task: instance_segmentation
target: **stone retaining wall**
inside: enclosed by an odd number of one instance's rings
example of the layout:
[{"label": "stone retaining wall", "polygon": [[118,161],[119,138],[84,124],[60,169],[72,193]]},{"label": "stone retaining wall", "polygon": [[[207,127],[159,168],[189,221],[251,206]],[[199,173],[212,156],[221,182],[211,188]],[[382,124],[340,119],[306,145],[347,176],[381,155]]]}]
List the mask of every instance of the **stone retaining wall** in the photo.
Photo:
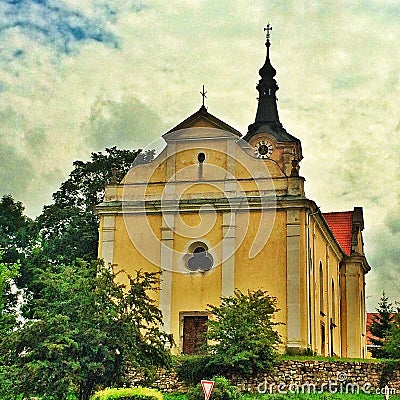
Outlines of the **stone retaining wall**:
[{"label": "stone retaining wall", "polygon": [[[332,361],[302,360],[284,360],[275,367],[273,373],[249,378],[245,378],[232,374],[229,378],[231,383],[243,391],[255,392],[259,391],[268,393],[273,392],[295,391],[304,392],[330,391],[343,392],[378,393],[386,384],[392,393],[400,393],[400,370],[398,364],[392,374],[386,363],[380,362]],[[171,371],[159,370],[152,386],[164,392],[187,392],[187,387],[184,383],[179,381],[175,372]],[[133,379],[134,384],[140,381],[140,376]]]}]

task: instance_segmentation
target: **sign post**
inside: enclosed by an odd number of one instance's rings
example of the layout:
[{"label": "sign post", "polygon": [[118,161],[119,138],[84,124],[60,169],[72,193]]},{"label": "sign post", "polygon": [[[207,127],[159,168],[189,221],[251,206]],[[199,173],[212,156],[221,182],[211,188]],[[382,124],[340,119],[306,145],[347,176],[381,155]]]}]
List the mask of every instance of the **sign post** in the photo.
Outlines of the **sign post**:
[{"label": "sign post", "polygon": [[390,390],[388,386],[386,385],[384,389],[385,391],[385,400],[388,400],[389,398],[389,392]]},{"label": "sign post", "polygon": [[211,393],[213,389],[214,383],[214,381],[202,380],[201,379],[201,383],[205,396],[205,400],[209,400]]}]

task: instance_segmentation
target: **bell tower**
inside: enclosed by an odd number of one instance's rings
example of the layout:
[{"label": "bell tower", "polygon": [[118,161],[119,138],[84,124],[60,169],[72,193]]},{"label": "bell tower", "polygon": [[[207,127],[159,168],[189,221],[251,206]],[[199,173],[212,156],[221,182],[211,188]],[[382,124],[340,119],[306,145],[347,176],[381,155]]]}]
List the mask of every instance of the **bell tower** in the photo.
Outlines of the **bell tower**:
[{"label": "bell tower", "polygon": [[279,87],[275,79],[276,71],[272,65],[270,59],[270,46],[271,48],[270,33],[272,29],[269,23],[265,29],[266,33],[266,58],[264,64],[259,71],[260,79],[256,87],[258,94],[258,103],[255,121],[248,127],[248,131],[243,139],[249,143],[253,150],[256,157],[262,159],[271,159],[277,162],[283,172],[287,176],[299,176],[299,164],[302,158],[302,153],[301,144],[299,140],[287,132],[280,122],[278,110],[276,93]]}]

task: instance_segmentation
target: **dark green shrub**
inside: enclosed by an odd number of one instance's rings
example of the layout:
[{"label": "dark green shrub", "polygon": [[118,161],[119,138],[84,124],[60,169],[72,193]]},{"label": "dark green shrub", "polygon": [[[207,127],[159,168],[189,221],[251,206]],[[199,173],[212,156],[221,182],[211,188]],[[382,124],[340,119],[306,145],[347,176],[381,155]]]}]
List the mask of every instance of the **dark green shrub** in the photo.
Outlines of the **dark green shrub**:
[{"label": "dark green shrub", "polygon": [[210,379],[211,377],[222,373],[220,368],[214,364],[212,357],[209,355],[192,355],[190,356],[183,356],[177,361],[176,368],[177,375],[180,381],[182,381],[189,385],[195,385],[203,379]]},{"label": "dark green shrub", "polygon": [[[230,384],[226,378],[222,377],[215,377],[211,380],[214,380],[214,386],[211,395],[210,400],[238,400],[240,397],[240,391],[234,386]],[[190,388],[187,394],[188,400],[198,400],[203,398],[204,394],[201,382],[194,387]]]},{"label": "dark green shrub", "polygon": [[310,348],[308,347],[305,349],[300,349],[296,350],[292,349],[286,349],[286,353],[285,354],[289,356],[306,356],[313,357],[317,355],[317,353]]},{"label": "dark green shrub", "polygon": [[157,374],[157,370],[154,366],[151,366],[147,367],[139,367],[134,370],[139,373],[140,379],[135,380],[135,384],[136,386],[145,387],[151,387],[154,382],[156,379]]},{"label": "dark green shrub", "polygon": [[110,400],[114,399],[135,400],[163,400],[163,396],[160,392],[155,389],[143,388],[139,387],[137,388],[110,388],[97,392],[92,396],[91,400]]},{"label": "dark green shrub", "polygon": [[393,379],[396,371],[397,370],[399,369],[400,365],[399,361],[395,360],[387,360],[382,363],[382,367],[381,374],[379,378],[379,383],[380,387],[385,387],[389,382],[389,381]]},{"label": "dark green shrub", "polygon": [[208,322],[207,338],[209,342],[209,350],[214,364],[223,366],[223,370],[233,371],[241,375],[255,375],[272,369],[278,357],[277,346],[280,342],[279,336],[274,327],[280,323],[274,322],[274,315],[277,311],[277,299],[268,295],[267,291],[249,291],[245,294],[235,289],[234,296],[222,297],[220,306],[208,305],[212,317]]}]

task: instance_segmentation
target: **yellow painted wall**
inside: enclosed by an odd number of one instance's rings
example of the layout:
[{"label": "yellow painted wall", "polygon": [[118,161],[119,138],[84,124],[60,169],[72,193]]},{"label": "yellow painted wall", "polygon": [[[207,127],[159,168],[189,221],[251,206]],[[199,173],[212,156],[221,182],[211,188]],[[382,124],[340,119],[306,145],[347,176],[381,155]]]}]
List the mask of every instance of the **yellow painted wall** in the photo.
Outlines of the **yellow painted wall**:
[{"label": "yellow painted wall", "polygon": [[[118,279],[121,283],[128,284],[126,274],[134,276],[136,270],[142,270],[148,272],[160,272],[159,265],[160,259],[158,250],[154,252],[156,259],[159,263],[154,263],[143,257],[142,252],[132,244],[130,234],[139,234],[134,238],[143,246],[157,246],[154,248],[158,249],[160,245],[161,235],[161,216],[156,214],[148,216],[147,221],[151,225],[154,236],[147,230],[140,231],[140,227],[143,223],[143,219],[141,215],[118,215],[115,219],[115,231],[113,267],[115,272],[123,271],[127,274],[122,273],[118,275]],[[159,295],[159,291],[152,291],[150,296],[158,301]]]},{"label": "yellow painted wall", "polygon": [[[270,295],[276,297],[278,301],[277,305],[280,310],[276,316],[276,321],[285,324],[278,327],[278,331],[282,337],[283,341],[286,342],[286,232],[286,211],[281,211],[276,213],[274,226],[267,242],[258,255],[251,259],[249,257],[249,251],[255,240],[259,228],[260,218],[260,212],[237,214],[236,221],[238,236],[244,238],[237,250],[235,256],[235,287],[245,293],[248,290],[267,290]],[[247,219],[250,214],[251,222],[249,227]],[[240,232],[242,226],[246,231],[245,237],[244,232]]]}]

